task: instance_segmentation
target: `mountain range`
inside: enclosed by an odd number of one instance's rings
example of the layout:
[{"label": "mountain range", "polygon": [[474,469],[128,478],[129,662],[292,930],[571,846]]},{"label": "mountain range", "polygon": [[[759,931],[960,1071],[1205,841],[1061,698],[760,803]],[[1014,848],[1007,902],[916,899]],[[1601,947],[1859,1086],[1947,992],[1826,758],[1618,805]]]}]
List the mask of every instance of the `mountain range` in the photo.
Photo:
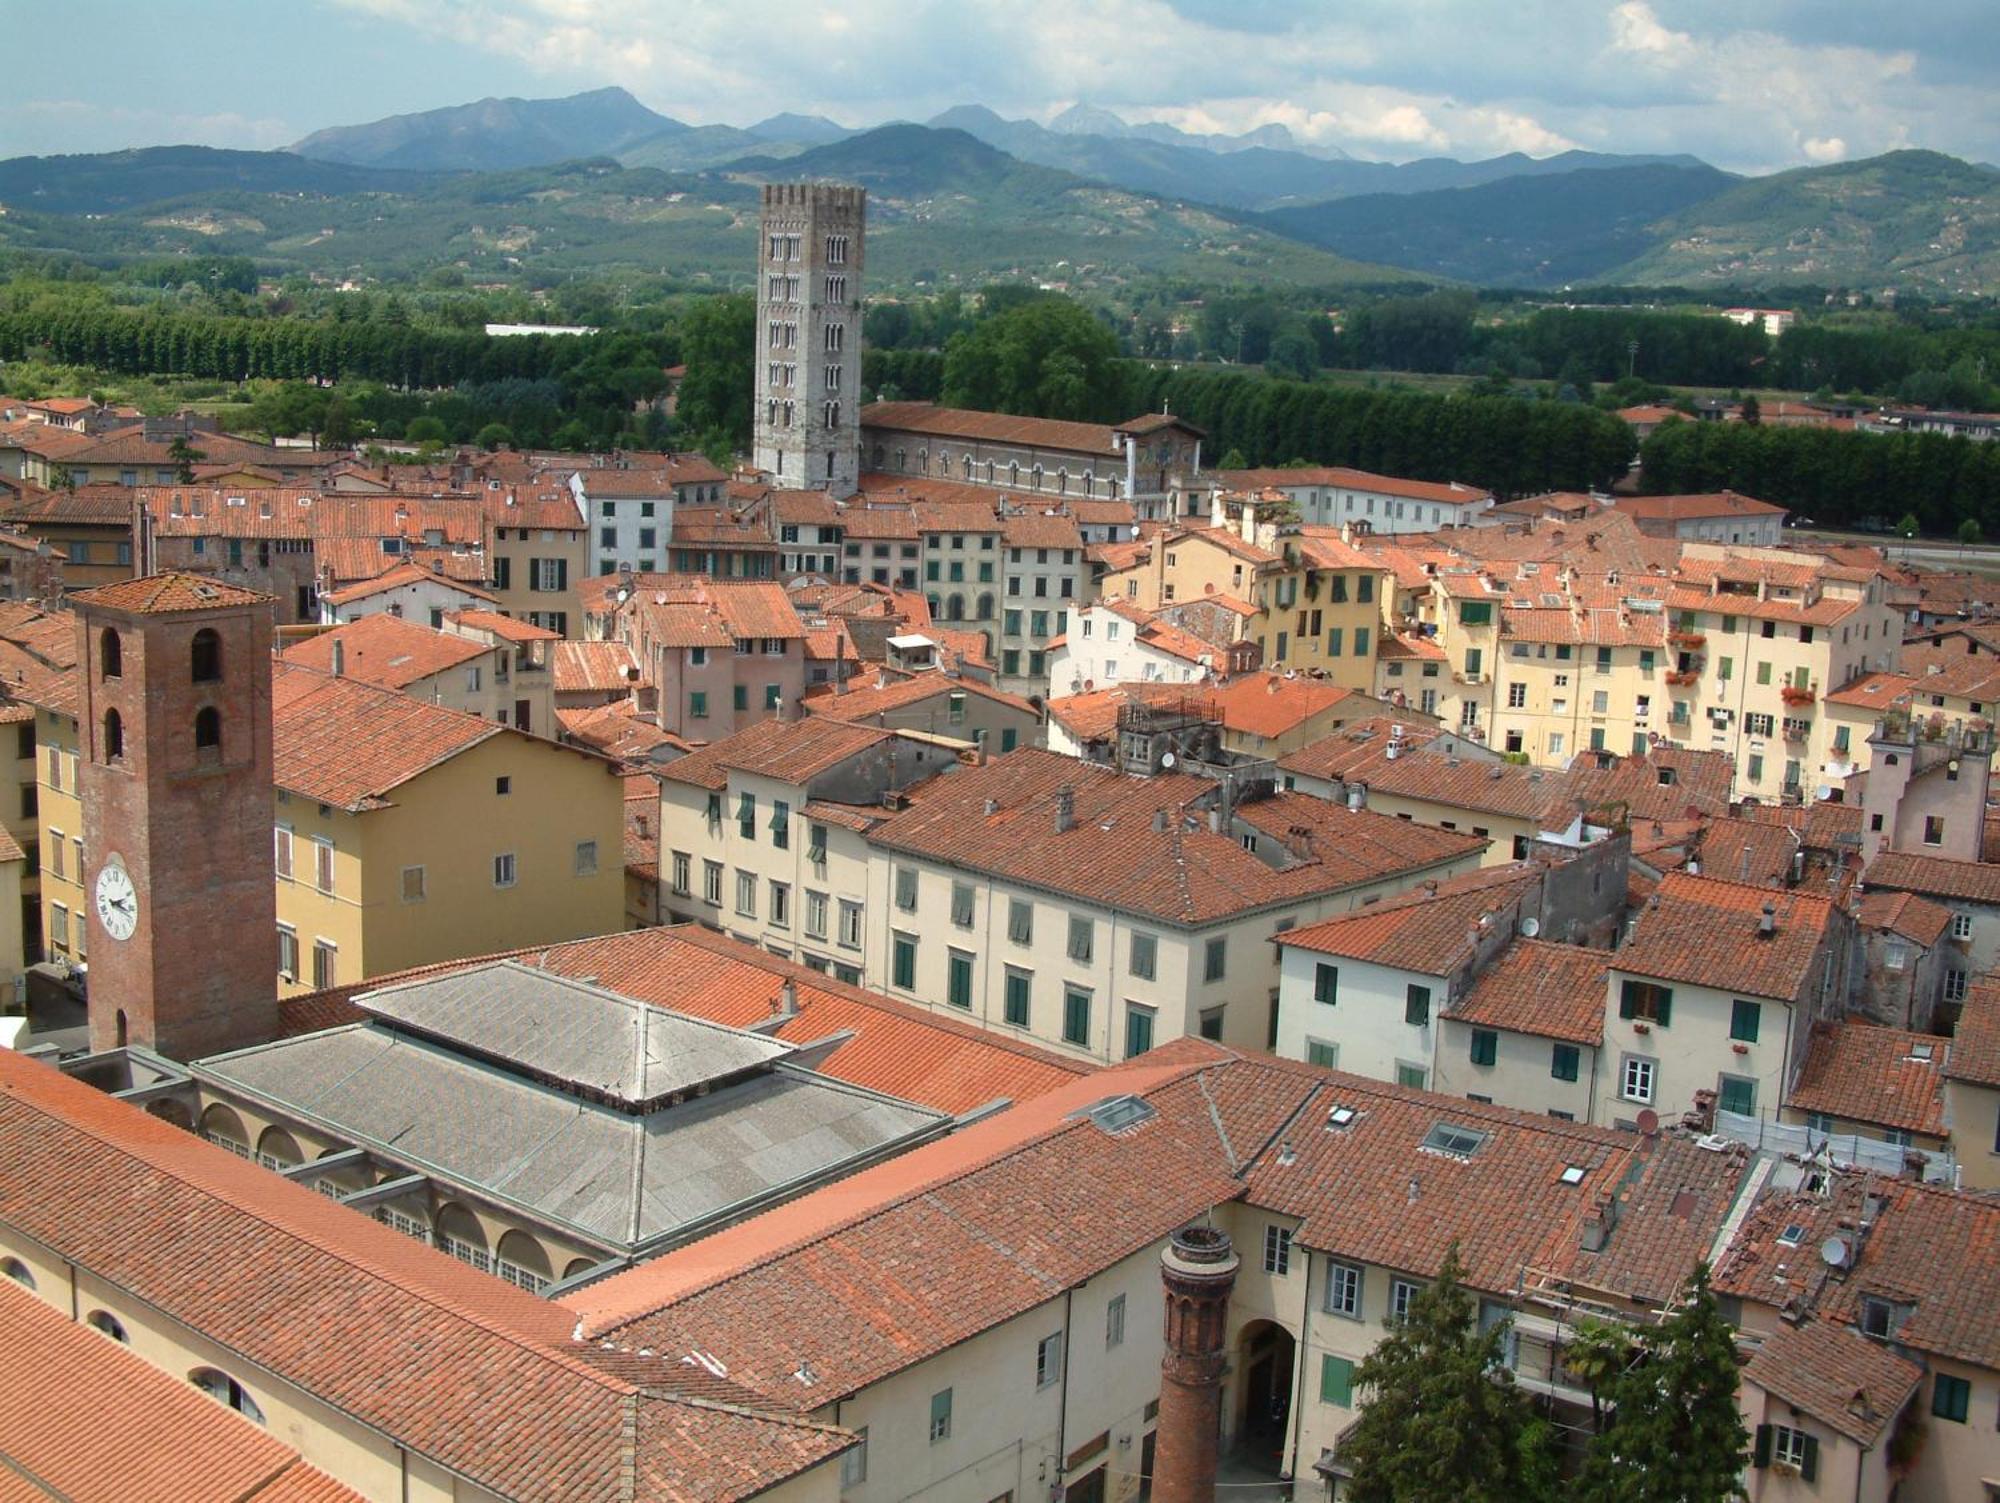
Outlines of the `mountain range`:
[{"label": "mountain range", "polygon": [[1389,164],[1356,160],[1271,125],[1242,135],[1196,135],[1078,105],[1044,125],[965,105],[929,120],[858,131],[820,117],[784,113],[745,127],[677,122],[613,87],[557,100],[500,99],[317,132],[287,152],[238,152],[189,147],[0,162],[0,246],[120,257],[197,250],[251,255],[267,266],[349,276],[451,263],[477,278],[612,268],[741,284],[760,181],[807,176],[862,181],[872,195],[871,281],[878,285],[1019,276],[1076,286],[1157,273],[1214,283],[1288,283],[1328,287],[1424,280],[1539,288],[1598,282],[1749,287],[1805,283],[1979,293],[2000,289],[2000,171],[1921,150],[1744,180],[1687,156],[1643,157],[1583,153]]}]

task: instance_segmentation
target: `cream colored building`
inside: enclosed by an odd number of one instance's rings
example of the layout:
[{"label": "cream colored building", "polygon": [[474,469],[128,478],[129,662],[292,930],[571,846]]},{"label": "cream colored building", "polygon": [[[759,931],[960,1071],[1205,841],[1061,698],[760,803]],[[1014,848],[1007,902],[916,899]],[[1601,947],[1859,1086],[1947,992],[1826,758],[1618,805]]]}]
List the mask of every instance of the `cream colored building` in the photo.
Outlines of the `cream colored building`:
[{"label": "cream colored building", "polygon": [[301,668],[280,668],[274,685],[275,843],[281,995],[317,990],[425,963],[619,930],[624,918],[623,799],[617,764],[596,755],[385,690]]}]

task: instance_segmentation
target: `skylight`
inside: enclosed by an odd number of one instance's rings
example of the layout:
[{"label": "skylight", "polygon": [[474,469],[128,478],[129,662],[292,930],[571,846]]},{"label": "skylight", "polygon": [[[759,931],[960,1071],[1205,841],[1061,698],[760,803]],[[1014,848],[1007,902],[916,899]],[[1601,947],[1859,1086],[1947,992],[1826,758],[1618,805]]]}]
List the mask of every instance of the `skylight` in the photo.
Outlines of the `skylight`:
[{"label": "skylight", "polygon": [[1792,1246],[1798,1246],[1805,1238],[1806,1230],[1802,1225],[1794,1223],[1786,1226],[1777,1240],[1781,1245]]},{"label": "skylight", "polygon": [[1082,1113],[1095,1125],[1107,1133],[1114,1133],[1151,1119],[1156,1113],[1149,1102],[1129,1094],[1107,1098],[1090,1106]]},{"label": "skylight", "polygon": [[1461,1158],[1469,1158],[1486,1144],[1489,1134],[1447,1122],[1440,1122],[1432,1127],[1421,1144],[1424,1148]]},{"label": "skylight", "polygon": [[1563,1184],[1574,1186],[1582,1183],[1588,1171],[1582,1166],[1570,1165],[1564,1168],[1559,1177]]},{"label": "skylight", "polygon": [[1329,1129],[1338,1129],[1347,1127],[1355,1120],[1358,1114],[1352,1107],[1337,1105],[1329,1111],[1327,1121]]}]

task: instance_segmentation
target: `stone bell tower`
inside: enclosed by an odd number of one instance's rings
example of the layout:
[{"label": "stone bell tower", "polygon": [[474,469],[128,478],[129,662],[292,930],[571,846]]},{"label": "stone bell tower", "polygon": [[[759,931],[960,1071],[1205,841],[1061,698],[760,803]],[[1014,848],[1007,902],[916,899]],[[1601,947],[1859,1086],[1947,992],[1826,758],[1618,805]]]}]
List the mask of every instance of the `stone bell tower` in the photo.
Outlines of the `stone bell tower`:
[{"label": "stone bell tower", "polygon": [[865,251],[866,191],[860,187],[812,183],[766,184],[762,194],[753,462],[782,488],[826,490],[841,499],[858,489],[862,279]]},{"label": "stone bell tower", "polygon": [[140,1044],[182,1061],[269,1039],[277,1030],[274,868],[273,864],[272,597],[195,575],[166,572],[73,594],[79,637],[79,787],[84,823],[89,1022],[93,1050]]}]

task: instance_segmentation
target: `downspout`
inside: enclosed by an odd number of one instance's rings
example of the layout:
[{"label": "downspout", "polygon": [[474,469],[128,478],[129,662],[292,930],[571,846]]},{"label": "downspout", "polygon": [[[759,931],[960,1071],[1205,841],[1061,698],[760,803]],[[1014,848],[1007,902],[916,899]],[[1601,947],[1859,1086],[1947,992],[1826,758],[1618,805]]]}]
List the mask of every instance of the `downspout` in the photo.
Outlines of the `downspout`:
[{"label": "downspout", "polygon": [[1062,1367],[1059,1382],[1057,1443],[1055,1457],[1056,1491],[1066,1490],[1066,1441],[1067,1395],[1070,1372],[1073,1292],[1072,1288],[1065,1290],[1065,1305],[1062,1353]]},{"label": "downspout", "polygon": [[1310,1318],[1313,1263],[1312,1253],[1308,1248],[1305,1258],[1301,1322],[1297,1346],[1297,1362],[1291,1402],[1293,1424],[1287,1477],[1295,1480],[1300,1469],[1299,1447],[1302,1433],[1303,1399],[1308,1349],[1307,1337]]}]

